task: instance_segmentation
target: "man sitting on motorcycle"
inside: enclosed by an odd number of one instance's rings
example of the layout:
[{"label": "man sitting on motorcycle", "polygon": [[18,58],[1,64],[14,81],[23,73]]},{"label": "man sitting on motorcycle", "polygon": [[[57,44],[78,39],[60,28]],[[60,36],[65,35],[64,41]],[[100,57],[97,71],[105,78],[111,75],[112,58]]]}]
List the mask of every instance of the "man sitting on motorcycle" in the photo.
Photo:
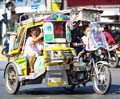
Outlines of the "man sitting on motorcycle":
[{"label": "man sitting on motorcycle", "polygon": [[36,57],[38,56],[43,53],[41,52],[43,48],[42,43],[42,41],[39,41],[43,38],[44,34],[42,33],[40,33],[40,28],[38,27],[33,27],[31,30],[30,35],[31,33],[31,36],[27,38],[25,46],[24,55],[22,55],[26,58],[28,67],[30,64],[30,69],[32,74],[34,71],[35,56]]}]

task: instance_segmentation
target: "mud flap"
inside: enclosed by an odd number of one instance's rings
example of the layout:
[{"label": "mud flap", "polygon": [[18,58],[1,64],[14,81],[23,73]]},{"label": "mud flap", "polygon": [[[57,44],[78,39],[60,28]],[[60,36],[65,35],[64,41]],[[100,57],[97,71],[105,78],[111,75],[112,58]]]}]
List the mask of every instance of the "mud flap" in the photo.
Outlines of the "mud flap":
[{"label": "mud flap", "polygon": [[46,75],[46,86],[51,87],[49,86],[53,87],[62,86],[67,86],[68,85],[67,74],[66,76],[66,71],[48,71]]}]

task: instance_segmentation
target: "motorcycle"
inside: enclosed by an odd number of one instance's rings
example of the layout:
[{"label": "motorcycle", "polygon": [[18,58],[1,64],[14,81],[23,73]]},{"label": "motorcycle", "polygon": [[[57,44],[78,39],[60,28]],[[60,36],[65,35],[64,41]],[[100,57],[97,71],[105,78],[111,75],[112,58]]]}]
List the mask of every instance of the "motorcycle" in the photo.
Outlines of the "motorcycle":
[{"label": "motorcycle", "polygon": [[118,44],[117,44],[113,46],[112,46],[107,49],[102,48],[100,49],[102,54],[103,55],[99,56],[95,55],[97,56],[97,60],[100,60],[105,61],[109,63],[109,67],[114,68],[116,68],[117,67],[119,62],[119,58],[116,52],[117,48],[118,48]]},{"label": "motorcycle", "polygon": [[[94,23],[90,25],[90,31],[87,37],[88,39],[88,44],[86,46],[86,52],[84,56],[83,57],[83,63],[79,62],[74,63],[74,69],[73,67],[74,73],[74,74],[67,73],[69,74],[68,76],[68,80],[71,85],[69,88],[64,88],[66,89],[73,90],[75,86],[80,86],[78,85],[83,84],[85,86],[87,82],[92,81],[94,90],[97,94],[106,94],[108,92],[111,85],[111,75],[110,71],[108,67],[108,63],[104,61],[97,60],[96,57],[96,56],[100,56],[102,55],[101,50],[103,48],[107,49],[107,43],[105,39],[104,34],[102,34],[99,41],[95,41],[94,33],[98,34],[99,30],[99,25],[98,25]],[[74,82],[73,83],[73,78],[76,81]]]},{"label": "motorcycle", "polygon": [[[113,32],[112,30],[108,32],[108,31],[105,30],[104,33],[109,46],[109,49],[107,50],[103,49],[104,51],[104,55],[103,53],[104,59],[102,59],[108,62],[110,67],[115,68],[118,66],[119,60],[119,50],[118,46],[119,48],[118,44],[115,44],[119,42],[119,32],[115,30]],[[100,24],[100,25],[102,29],[104,25],[106,28],[109,24],[109,26],[114,26],[115,27],[120,25],[117,23],[102,22],[98,22],[96,23]]]},{"label": "motorcycle", "polygon": [[117,54],[116,51],[119,46],[118,45],[118,44],[115,45],[110,47],[108,51],[107,49],[107,52],[106,57],[108,57],[107,60],[110,65],[110,67],[115,68],[117,67],[119,63],[119,59]]}]

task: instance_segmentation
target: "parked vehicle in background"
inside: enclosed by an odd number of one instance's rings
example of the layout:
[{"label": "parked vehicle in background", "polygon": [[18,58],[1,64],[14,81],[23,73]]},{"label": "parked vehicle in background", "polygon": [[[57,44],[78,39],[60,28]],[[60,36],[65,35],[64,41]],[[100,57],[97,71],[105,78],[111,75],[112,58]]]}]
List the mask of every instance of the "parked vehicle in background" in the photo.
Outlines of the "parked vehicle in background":
[{"label": "parked vehicle in background", "polygon": [[[98,24],[100,24],[103,31],[106,29],[107,29],[107,31],[111,34],[117,44],[120,40],[120,23],[112,22],[98,22]],[[108,37],[107,39],[109,39]]]},{"label": "parked vehicle in background", "polygon": [[110,63],[110,67],[117,67],[119,62],[120,54],[120,46],[118,46],[118,45],[120,41],[120,24],[119,23],[111,22],[99,22],[97,23],[101,25],[101,28],[104,33],[110,49],[111,50],[107,51],[105,60],[106,60]]},{"label": "parked vehicle in background", "polygon": [[2,43],[3,48],[1,52],[2,55],[4,55],[8,54],[9,50],[9,46],[10,34],[6,34],[3,38]]}]

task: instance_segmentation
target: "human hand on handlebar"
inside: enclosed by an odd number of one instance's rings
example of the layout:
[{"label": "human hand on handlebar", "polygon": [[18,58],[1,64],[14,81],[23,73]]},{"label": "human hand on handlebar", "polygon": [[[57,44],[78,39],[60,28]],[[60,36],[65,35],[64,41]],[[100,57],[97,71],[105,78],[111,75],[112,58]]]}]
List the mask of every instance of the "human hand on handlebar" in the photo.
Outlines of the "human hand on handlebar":
[{"label": "human hand on handlebar", "polygon": [[71,44],[73,45],[71,46],[77,47],[78,46],[77,42],[75,42]]}]

